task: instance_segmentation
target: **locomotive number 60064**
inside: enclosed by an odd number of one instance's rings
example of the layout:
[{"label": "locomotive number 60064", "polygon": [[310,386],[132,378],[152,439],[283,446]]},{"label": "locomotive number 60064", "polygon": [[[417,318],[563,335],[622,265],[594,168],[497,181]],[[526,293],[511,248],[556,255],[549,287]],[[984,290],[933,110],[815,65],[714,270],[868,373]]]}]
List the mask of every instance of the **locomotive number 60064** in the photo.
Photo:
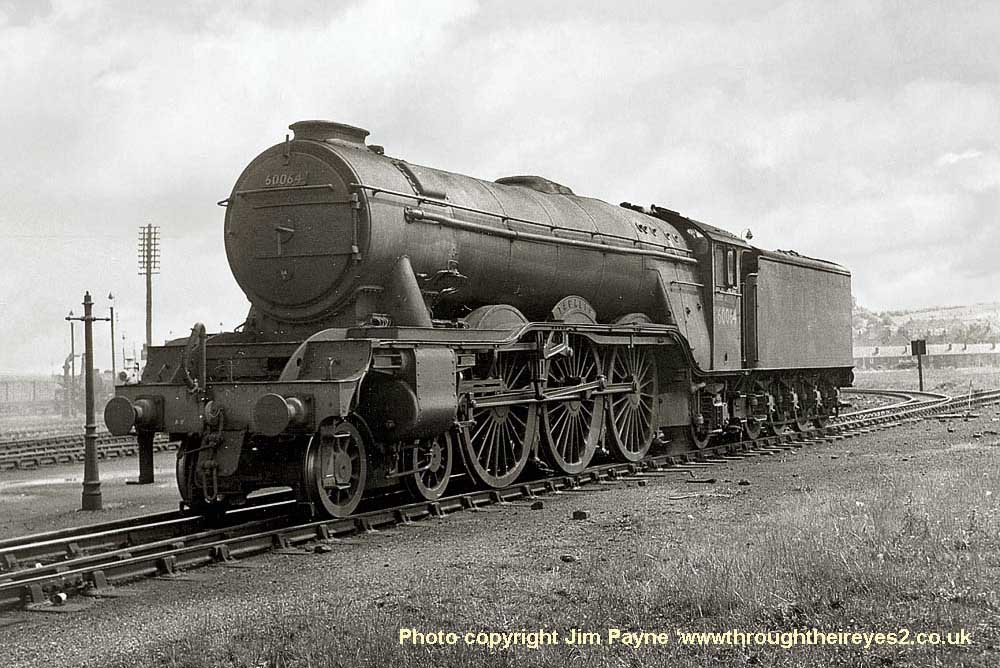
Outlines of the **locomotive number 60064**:
[{"label": "locomotive number 60064", "polygon": [[274,186],[303,185],[306,183],[306,176],[302,173],[277,173],[265,175],[264,186]]},{"label": "locomotive number 60064", "polygon": [[180,444],[176,475],[184,506],[200,512],[225,509],[261,487],[290,486],[304,509],[325,516],[350,516],[371,492],[405,491],[430,502],[445,494],[452,478],[496,490],[550,470],[577,476],[599,458],[638,462],[652,450],[682,454],[733,439],[757,439],[763,431],[804,430],[837,416],[840,388],[853,382],[850,272],[838,265],[793,253],[760,249],[738,236],[660,206],[610,205],[538,176],[515,176],[487,181],[407,162],[366,143],[367,130],[333,122],[304,121],[291,125],[295,137],[265,150],[245,168],[227,200],[223,239],[232,274],[252,305],[245,322],[231,331],[211,334],[197,324],[189,337],[150,347],[141,381],[119,386],[104,415],[112,434],[136,433],[144,462],[152,462],[153,436],[163,431]]}]

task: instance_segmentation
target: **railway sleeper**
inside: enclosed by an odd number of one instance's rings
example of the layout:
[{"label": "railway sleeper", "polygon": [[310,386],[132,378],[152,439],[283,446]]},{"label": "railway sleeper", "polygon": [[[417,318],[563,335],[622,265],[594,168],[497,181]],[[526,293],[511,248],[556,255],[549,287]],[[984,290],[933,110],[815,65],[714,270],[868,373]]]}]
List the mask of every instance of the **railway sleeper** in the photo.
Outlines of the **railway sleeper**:
[{"label": "railway sleeper", "polygon": [[[674,471],[690,474],[707,466],[694,467],[679,463],[681,458],[659,455],[649,457],[641,463],[620,467],[598,466],[579,476],[566,476],[516,484],[504,489],[486,493],[474,490],[461,495],[462,503],[456,504],[454,498],[426,503],[427,518],[465,508],[477,508],[484,504],[494,504],[508,498],[530,498],[539,493],[557,493],[576,484],[585,486],[617,479],[621,481]],[[239,548],[247,553],[261,551],[259,530],[253,529],[245,538],[227,529],[219,534],[229,536],[224,544],[211,544],[207,547],[184,547],[183,541],[174,541],[171,546],[174,554],[157,553],[134,557],[123,550],[114,555],[123,563],[117,578],[142,574],[175,575],[179,567],[178,554],[187,554],[185,563],[190,566],[229,559],[229,545],[247,541],[246,547]],[[103,565],[89,571],[54,569],[48,582],[0,585],[0,598],[13,587],[18,587],[21,604],[38,610],[51,605],[52,593],[85,593],[86,588],[108,591]],[[333,531],[340,534],[345,531],[362,532],[370,529],[373,522],[396,524],[413,518],[407,505],[405,512],[397,512],[392,507],[346,520],[321,521],[315,524],[315,539],[327,540]],[[802,444],[787,443],[766,449],[780,452]],[[292,534],[276,529],[275,534],[285,536],[290,544]],[[153,569],[142,566],[144,559],[153,559]],[[723,456],[714,458],[720,463],[731,460]],[[279,538],[272,545],[282,544]]]}]

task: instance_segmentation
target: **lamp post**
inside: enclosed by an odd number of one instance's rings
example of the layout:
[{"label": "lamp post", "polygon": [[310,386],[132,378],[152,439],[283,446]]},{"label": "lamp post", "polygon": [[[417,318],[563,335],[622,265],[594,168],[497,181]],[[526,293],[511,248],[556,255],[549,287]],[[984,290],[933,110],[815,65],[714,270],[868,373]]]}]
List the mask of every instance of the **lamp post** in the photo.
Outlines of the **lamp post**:
[{"label": "lamp post", "polygon": [[67,397],[67,405],[70,416],[75,416],[78,412],[75,404],[76,394],[76,369],[75,362],[76,358],[75,351],[75,329],[73,313],[71,309],[66,319],[70,323],[71,344],[70,367],[70,383],[66,389]]},{"label": "lamp post", "polygon": [[84,316],[80,318],[66,318],[70,320],[83,320],[85,332],[84,349],[85,406],[86,411],[84,473],[82,500],[82,510],[102,510],[102,497],[98,463],[94,400],[93,330],[93,321],[106,321],[110,318],[97,318],[92,315],[93,303],[88,290],[83,298]]},{"label": "lamp post", "polygon": [[63,417],[71,417],[70,392],[70,362],[71,356],[67,356],[62,367],[62,376],[63,388],[61,412]]},{"label": "lamp post", "polygon": [[115,384],[117,375],[116,370],[115,336],[115,323],[114,300],[113,293],[109,293],[108,298],[110,302],[111,353],[112,375],[112,386]]}]

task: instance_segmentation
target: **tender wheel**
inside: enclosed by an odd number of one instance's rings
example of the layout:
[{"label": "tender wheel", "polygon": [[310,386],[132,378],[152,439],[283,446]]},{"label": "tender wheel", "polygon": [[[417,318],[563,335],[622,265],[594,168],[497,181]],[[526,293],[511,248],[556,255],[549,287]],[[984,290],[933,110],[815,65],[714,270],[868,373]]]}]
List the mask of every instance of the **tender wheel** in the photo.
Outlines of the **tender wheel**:
[{"label": "tender wheel", "polygon": [[799,413],[797,412],[792,422],[792,428],[797,432],[805,432],[809,430],[811,422],[811,418],[809,414],[805,413]]},{"label": "tender wheel", "polygon": [[654,405],[657,395],[657,377],[655,359],[642,347],[615,347],[612,352],[607,375],[609,384],[632,383],[632,392],[609,395],[608,408],[608,440],[615,458],[632,462],[641,460],[650,449],[655,431],[654,422]]},{"label": "tender wheel", "polygon": [[314,503],[318,511],[333,517],[344,517],[352,514],[361,501],[365,490],[367,475],[367,460],[365,440],[360,430],[350,422],[346,421],[335,425],[324,425],[311,439],[305,451],[303,473],[303,485],[308,499]]},{"label": "tender wheel", "polygon": [[784,433],[789,422],[790,417],[783,405],[776,403],[780,396],[771,395],[770,404],[772,408],[769,413],[767,423],[770,431],[775,435],[780,435]]},{"label": "tender wheel", "polygon": [[437,500],[442,496],[448,484],[451,475],[453,463],[453,451],[451,435],[446,433],[421,441],[416,448],[412,449],[412,456],[407,463],[417,472],[405,477],[405,483],[409,491],[417,498],[429,501]]},{"label": "tender wheel", "polygon": [[801,433],[809,430],[813,419],[816,415],[815,405],[810,400],[811,389],[809,384],[803,381],[796,386],[795,393],[796,398],[794,414],[791,425],[794,431]]},{"label": "tender wheel", "polygon": [[836,397],[836,389],[831,390],[827,385],[823,385],[822,388],[826,390],[825,392],[819,389],[816,390],[818,407],[815,415],[812,420],[812,424],[816,427],[821,429],[827,426],[832,416],[830,406],[836,403],[835,398],[832,401],[829,397]]},{"label": "tender wheel", "polygon": [[[525,468],[537,435],[537,404],[515,404],[511,405],[472,408],[470,418],[474,423],[471,427],[462,430],[462,448],[467,470],[476,481],[490,488],[501,488],[512,484]],[[488,377],[499,378],[504,391],[522,390],[531,386],[531,376],[527,357],[521,353],[499,353]]]},{"label": "tender wheel", "polygon": [[[547,402],[541,406],[543,456],[559,471],[569,474],[579,473],[588,466],[597,448],[604,416],[605,403],[601,397],[590,395],[589,398]],[[595,346],[587,339],[578,335],[570,335],[568,343],[574,354],[557,356],[549,361],[547,379],[547,392],[556,391],[560,388],[597,381],[601,374],[601,365]]]},{"label": "tender wheel", "polygon": [[764,426],[763,421],[757,418],[751,417],[745,420],[743,427],[744,433],[747,439],[752,440],[757,440],[761,435]]}]

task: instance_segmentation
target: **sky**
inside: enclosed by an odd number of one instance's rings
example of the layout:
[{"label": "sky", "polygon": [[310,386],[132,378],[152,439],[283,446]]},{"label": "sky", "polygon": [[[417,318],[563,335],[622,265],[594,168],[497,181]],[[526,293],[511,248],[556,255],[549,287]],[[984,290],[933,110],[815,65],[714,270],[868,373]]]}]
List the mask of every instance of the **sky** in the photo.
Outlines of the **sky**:
[{"label": "sky", "polygon": [[[154,342],[185,335],[196,320],[216,331],[241,324],[249,306],[229,272],[222,236],[225,199],[244,166],[263,149],[281,140],[294,120],[322,118],[364,127],[394,157],[488,179],[514,174],[539,174],[609,202],[655,203],[734,232],[753,231],[753,244],[831,259],[852,269],[855,299],[873,310],[996,301],[1000,284],[997,226],[1000,209],[1000,2],[808,2],[521,2],[507,1],[237,2],[220,1],[156,3],[0,0],[0,127],[5,159],[0,174],[0,372],[59,372],[69,351],[68,311],[80,315],[83,291],[94,294],[96,315],[106,315],[111,292],[118,317],[116,344],[130,355],[144,340],[144,284],[135,263],[138,227],[151,222],[162,230],[162,270],[154,281]],[[111,366],[108,324],[96,324],[96,366]]]}]

